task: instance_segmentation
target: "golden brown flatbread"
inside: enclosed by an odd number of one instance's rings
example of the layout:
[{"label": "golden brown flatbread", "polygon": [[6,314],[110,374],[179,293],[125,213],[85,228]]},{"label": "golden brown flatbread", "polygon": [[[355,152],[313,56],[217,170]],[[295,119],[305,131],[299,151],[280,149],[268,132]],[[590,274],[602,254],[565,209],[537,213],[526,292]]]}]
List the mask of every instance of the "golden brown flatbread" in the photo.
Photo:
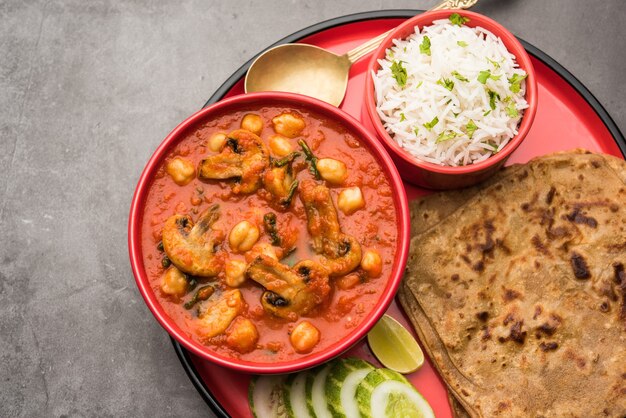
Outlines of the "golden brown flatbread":
[{"label": "golden brown flatbread", "polygon": [[[514,416],[614,416],[626,416],[626,220],[626,162],[617,158],[577,151],[541,157],[526,164],[509,167],[485,184],[458,192],[447,192],[430,196],[412,206],[412,239],[407,274],[400,292],[400,299],[428,353],[457,400],[471,417]],[[455,414],[463,414],[462,408],[455,407]]]}]

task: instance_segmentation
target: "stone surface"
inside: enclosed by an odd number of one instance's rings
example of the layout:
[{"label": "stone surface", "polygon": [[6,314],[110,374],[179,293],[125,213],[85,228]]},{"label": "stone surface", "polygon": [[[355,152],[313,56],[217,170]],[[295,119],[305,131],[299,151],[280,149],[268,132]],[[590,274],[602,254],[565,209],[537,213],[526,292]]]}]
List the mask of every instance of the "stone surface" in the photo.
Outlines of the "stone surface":
[{"label": "stone surface", "polygon": [[[1,0],[0,5],[0,225],[0,375],[0,417],[69,416],[211,416],[210,411],[187,378],[176,357],[168,337],[149,312],[136,289],[128,261],[126,240],[127,216],[134,187],[143,166],[164,136],[183,118],[200,108],[209,96],[234,70],[264,47],[297,30],[323,20],[359,11],[429,7],[434,3],[421,0],[383,2],[370,0],[328,1],[213,1]],[[481,0],[475,10],[491,16],[563,64],[593,92],[624,132],[626,128],[625,82],[626,51],[624,47],[626,4],[623,0]]]}]

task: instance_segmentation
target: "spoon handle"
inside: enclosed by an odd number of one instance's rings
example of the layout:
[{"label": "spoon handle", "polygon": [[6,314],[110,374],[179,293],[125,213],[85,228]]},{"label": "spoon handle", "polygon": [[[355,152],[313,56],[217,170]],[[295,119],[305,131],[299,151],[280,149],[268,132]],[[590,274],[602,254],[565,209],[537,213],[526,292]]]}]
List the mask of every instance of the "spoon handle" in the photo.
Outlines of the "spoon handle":
[{"label": "spoon handle", "polygon": [[[344,56],[348,59],[351,64],[353,64],[364,56],[375,50],[382,42],[395,28],[394,28],[370,40],[347,52]],[[478,0],[443,0],[443,1],[430,9],[428,11],[447,9],[466,9],[476,4]]]}]

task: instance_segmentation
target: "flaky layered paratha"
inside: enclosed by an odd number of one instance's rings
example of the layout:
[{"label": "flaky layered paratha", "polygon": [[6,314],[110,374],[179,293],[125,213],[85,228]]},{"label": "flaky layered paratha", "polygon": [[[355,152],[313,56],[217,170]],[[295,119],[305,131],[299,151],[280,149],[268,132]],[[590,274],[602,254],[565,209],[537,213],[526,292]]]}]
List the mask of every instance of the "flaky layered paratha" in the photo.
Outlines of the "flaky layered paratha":
[{"label": "flaky layered paratha", "polygon": [[461,407],[454,407],[459,415],[464,408],[471,417],[511,416],[562,417],[626,416],[626,162],[610,156],[572,152],[541,157],[526,164],[509,167],[485,184],[458,192],[447,192],[431,196],[412,206],[412,239],[406,277],[400,292],[400,299],[427,351]]}]

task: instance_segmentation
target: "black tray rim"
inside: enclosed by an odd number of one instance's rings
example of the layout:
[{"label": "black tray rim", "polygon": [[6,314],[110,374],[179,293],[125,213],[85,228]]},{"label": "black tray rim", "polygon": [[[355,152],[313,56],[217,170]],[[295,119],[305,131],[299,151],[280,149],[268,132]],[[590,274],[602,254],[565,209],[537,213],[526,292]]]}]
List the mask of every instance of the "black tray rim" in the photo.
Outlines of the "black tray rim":
[{"label": "black tray rim", "polygon": [[[424,11],[409,9],[390,9],[350,14],[320,22],[293,33],[283,38],[261,51],[235,71],[211,96],[203,106],[203,108],[220,100],[246,74],[248,68],[257,57],[266,50],[281,44],[294,42],[322,31],[347,24],[370,20],[386,19],[409,18]],[[554,71],[574,88],[587,102],[591,106],[610,132],[624,157],[626,158],[626,139],[608,112],[593,94],[570,72],[550,56],[538,48],[522,39],[518,38],[528,53],[542,62]],[[193,363],[189,352],[182,347],[177,341],[170,337],[174,349],[187,375],[200,395],[217,417],[222,418],[232,418],[217,400],[205,384]]]}]

